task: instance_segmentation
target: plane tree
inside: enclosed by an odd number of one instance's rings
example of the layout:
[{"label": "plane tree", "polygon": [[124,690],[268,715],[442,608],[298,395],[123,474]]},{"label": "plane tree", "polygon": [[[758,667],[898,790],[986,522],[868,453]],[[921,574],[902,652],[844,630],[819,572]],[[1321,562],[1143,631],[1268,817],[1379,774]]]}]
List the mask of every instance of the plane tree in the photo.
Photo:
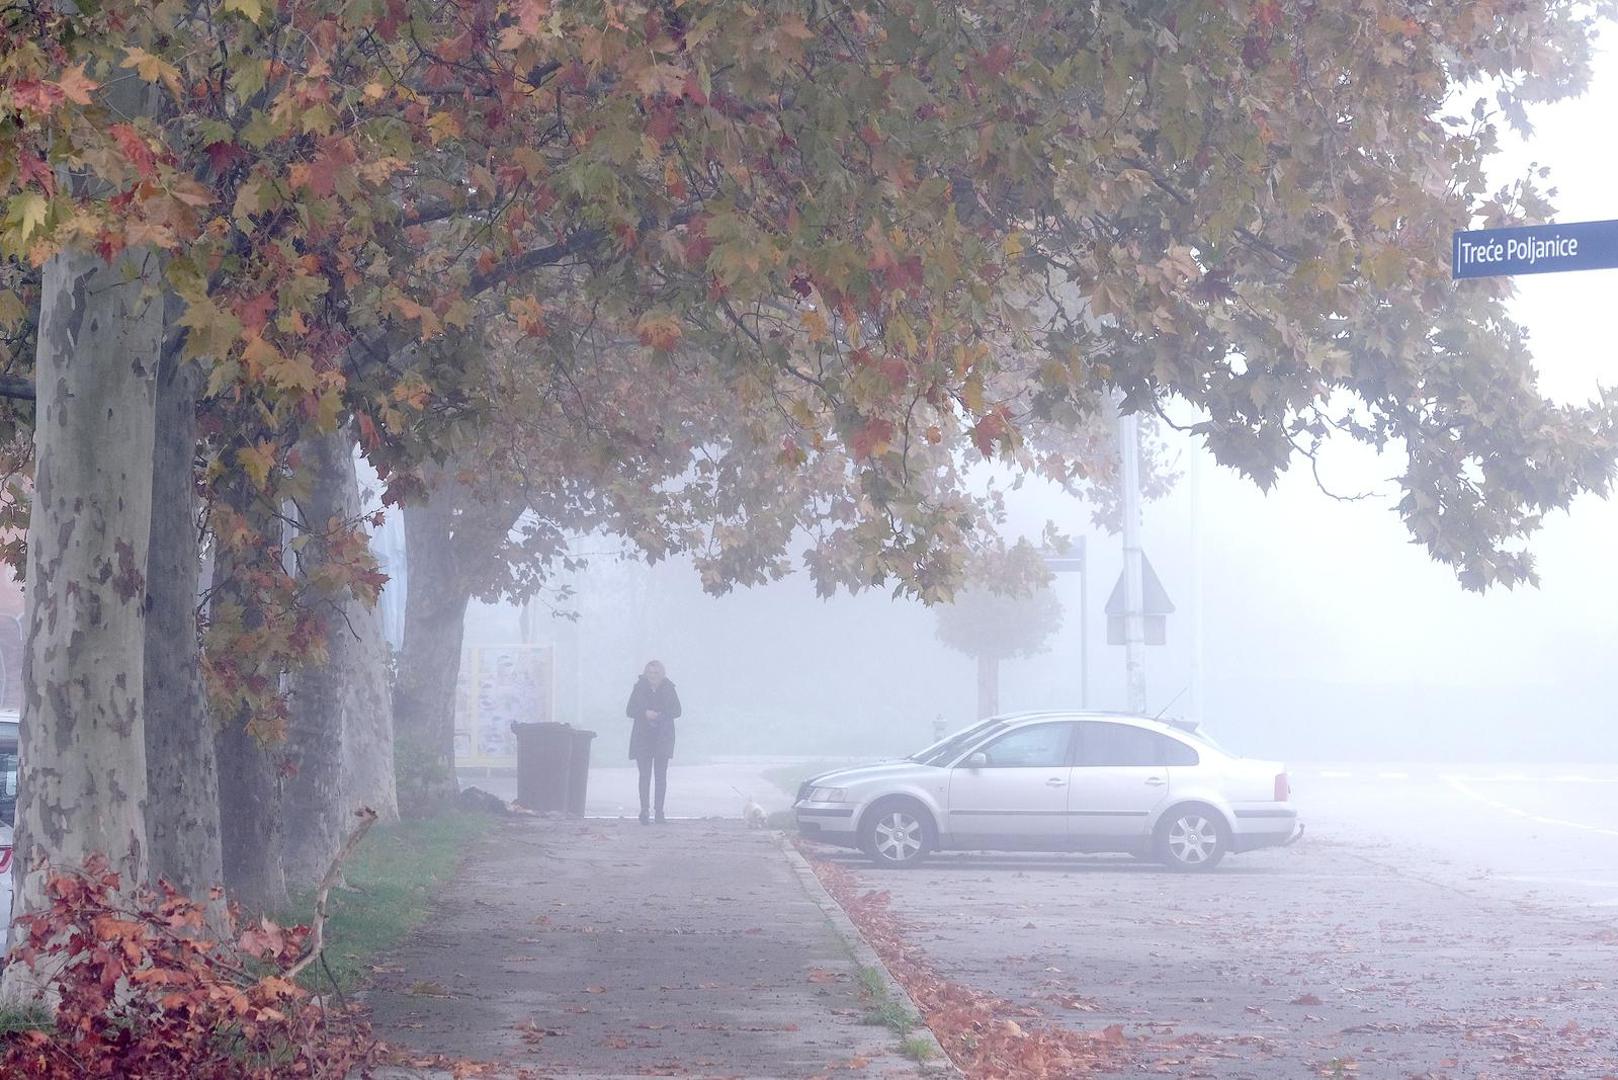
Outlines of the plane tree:
[{"label": "plane tree", "polygon": [[[574,327],[579,303],[637,349],[629,393],[695,368],[710,418],[743,433],[751,475],[839,474],[802,559],[827,587],[888,587],[934,600],[954,589],[985,530],[967,461],[986,458],[1071,478],[1061,439],[1108,406],[1183,415],[1217,458],[1263,483],[1332,436],[1394,449],[1405,461],[1399,510],[1414,537],[1473,589],[1533,579],[1524,542],[1548,511],[1610,483],[1613,405],[1559,406],[1543,398],[1503,286],[1448,281],[1446,231],[1459,224],[1531,221],[1550,209],[1532,180],[1488,192],[1483,171],[1502,124],[1585,83],[1600,4],[1490,2],[1445,12],[1401,0],[1338,9],[1304,0],[1206,0],[1110,8],[1084,3],[653,3],[169,0],[155,4],[9,4],[0,10],[0,255],[28,268],[0,296],[4,333],[32,341],[34,493],[29,558],[30,655],[19,838],[24,865],[37,844],[68,863],[99,847],[131,881],[145,878],[145,597],[154,590],[194,590],[190,575],[149,575],[156,427],[163,360],[196,366],[202,425],[195,475],[223,561],[204,671],[240,756],[285,734],[281,674],[320,654],[319,620],[275,566],[286,503],[307,475],[303,443],[349,424],[397,501],[418,497],[445,453],[430,448],[440,418],[492,383],[436,361],[492,307],[550,350],[549,326]],[[784,542],[713,527],[715,581],[749,580]],[[375,594],[374,565],[356,554],[321,577],[336,593]],[[274,887],[240,880],[238,897],[262,906]],[[543,483],[566,485],[571,461],[558,451]],[[38,906],[40,876],[25,869],[19,903]],[[1449,102],[1472,91],[1490,96],[1450,118]]]}]

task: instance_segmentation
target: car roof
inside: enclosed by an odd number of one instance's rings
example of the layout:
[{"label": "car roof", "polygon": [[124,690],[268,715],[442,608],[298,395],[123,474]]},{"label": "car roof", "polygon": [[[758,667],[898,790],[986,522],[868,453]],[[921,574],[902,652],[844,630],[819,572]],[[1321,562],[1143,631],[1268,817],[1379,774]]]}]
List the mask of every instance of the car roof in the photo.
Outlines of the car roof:
[{"label": "car roof", "polygon": [[1099,720],[1123,722],[1170,734],[1193,734],[1183,728],[1163,720],[1130,712],[1101,710],[1039,710],[1002,714],[992,718],[1007,724],[1020,724],[1036,721],[1063,720]]}]

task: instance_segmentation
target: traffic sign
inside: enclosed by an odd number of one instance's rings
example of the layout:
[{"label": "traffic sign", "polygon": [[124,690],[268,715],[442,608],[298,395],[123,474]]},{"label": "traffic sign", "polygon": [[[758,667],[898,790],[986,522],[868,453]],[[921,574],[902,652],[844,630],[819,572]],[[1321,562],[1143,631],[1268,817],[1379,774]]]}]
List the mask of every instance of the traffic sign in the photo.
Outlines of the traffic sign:
[{"label": "traffic sign", "polygon": [[1454,232],[1452,255],[1453,277],[1459,279],[1618,268],[1618,220],[1601,221]]}]

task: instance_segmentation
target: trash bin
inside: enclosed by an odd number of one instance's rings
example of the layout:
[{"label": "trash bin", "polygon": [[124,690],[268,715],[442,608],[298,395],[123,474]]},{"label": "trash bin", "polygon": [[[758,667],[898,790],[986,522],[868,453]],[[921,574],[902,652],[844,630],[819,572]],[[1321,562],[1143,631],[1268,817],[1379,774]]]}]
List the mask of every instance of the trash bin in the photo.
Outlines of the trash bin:
[{"label": "trash bin", "polygon": [[569,802],[568,775],[572,757],[571,744],[571,729],[568,725],[552,722],[530,723],[513,722],[512,729],[517,738],[517,802],[532,811],[566,811]]},{"label": "trash bin", "polygon": [[596,733],[592,731],[570,728],[571,745],[569,758],[567,812],[575,816],[583,816],[585,812],[590,761],[591,745]]}]

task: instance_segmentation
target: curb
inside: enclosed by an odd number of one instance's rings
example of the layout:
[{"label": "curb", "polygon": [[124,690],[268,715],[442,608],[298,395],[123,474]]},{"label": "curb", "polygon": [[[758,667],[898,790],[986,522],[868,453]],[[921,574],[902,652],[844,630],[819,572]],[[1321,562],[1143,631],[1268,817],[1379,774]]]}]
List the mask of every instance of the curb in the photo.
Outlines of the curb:
[{"label": "curb", "polygon": [[774,839],[805,891],[821,910],[834,931],[840,936],[856,963],[879,972],[889,998],[901,1004],[920,1021],[910,1036],[930,1044],[936,1056],[930,1061],[917,1063],[920,1071],[929,1075],[959,1077],[963,1075],[927,1025],[925,1016],[903,986],[894,976],[841,906],[824,887],[810,865],[782,831],[773,830]]}]

